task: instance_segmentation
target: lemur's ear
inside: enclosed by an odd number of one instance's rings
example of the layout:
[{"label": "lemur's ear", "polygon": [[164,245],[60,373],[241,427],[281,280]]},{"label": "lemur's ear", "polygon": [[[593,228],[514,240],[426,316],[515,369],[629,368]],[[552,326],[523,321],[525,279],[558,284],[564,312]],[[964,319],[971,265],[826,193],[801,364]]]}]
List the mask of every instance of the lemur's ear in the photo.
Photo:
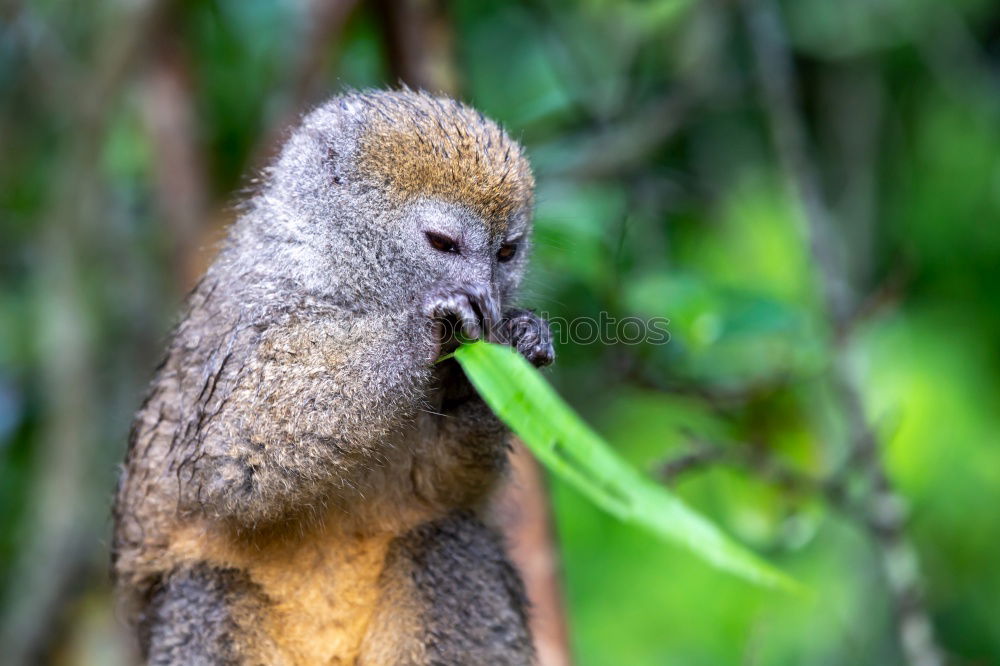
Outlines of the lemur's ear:
[{"label": "lemur's ear", "polygon": [[347,176],[340,153],[337,147],[333,145],[328,145],[324,153],[323,164],[330,174],[330,180],[333,185],[342,185],[347,183]]}]

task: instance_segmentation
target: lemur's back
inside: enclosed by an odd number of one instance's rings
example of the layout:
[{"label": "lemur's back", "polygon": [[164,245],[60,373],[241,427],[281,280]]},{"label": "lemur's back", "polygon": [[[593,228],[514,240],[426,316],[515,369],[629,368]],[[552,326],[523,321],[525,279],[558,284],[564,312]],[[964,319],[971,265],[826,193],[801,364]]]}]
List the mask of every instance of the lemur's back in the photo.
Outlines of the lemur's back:
[{"label": "lemur's back", "polygon": [[[546,325],[531,313],[509,306],[523,270],[531,206],[531,176],[518,148],[495,125],[465,107],[419,93],[362,93],[335,99],[309,116],[291,138],[211,269],[194,292],[135,422],[116,504],[115,574],[149,664],[527,664],[533,659],[522,586],[495,531],[479,518],[506,466],[507,434],[452,361],[434,362],[454,341],[452,324],[467,334],[513,345],[538,365],[553,359]],[[382,152],[397,155],[402,174],[389,173]]]}]

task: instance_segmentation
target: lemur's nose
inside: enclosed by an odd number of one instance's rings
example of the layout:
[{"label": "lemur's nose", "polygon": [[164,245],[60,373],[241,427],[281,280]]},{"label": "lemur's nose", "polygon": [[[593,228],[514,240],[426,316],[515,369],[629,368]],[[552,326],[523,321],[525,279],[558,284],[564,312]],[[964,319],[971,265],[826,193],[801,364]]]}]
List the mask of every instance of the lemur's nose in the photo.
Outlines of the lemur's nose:
[{"label": "lemur's nose", "polygon": [[474,300],[475,306],[480,310],[479,314],[482,321],[484,338],[488,340],[494,340],[494,333],[501,320],[501,306],[499,298],[499,293],[492,281],[484,281],[477,284],[477,296]]}]

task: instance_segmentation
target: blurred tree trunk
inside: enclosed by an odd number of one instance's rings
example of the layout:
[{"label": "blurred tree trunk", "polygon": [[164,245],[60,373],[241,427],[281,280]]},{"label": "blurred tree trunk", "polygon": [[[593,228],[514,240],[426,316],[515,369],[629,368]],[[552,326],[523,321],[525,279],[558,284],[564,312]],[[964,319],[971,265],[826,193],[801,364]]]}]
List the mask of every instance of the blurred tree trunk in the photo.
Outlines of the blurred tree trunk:
[{"label": "blurred tree trunk", "polygon": [[550,503],[543,471],[531,452],[515,437],[511,460],[511,475],[498,502],[498,517],[508,538],[511,555],[522,575],[532,604],[531,615],[531,626],[537,652],[539,666],[569,666],[571,662],[568,631],[563,602],[560,566],[551,517]]},{"label": "blurred tree trunk", "polygon": [[459,73],[454,64],[454,36],[448,11],[449,7],[445,0],[374,0],[376,14],[381,24],[387,60],[394,78],[410,87],[453,96],[458,95],[461,86]]},{"label": "blurred tree trunk", "polygon": [[156,157],[152,162],[157,206],[169,231],[173,283],[181,294],[194,284],[202,270],[197,256],[209,203],[208,178],[206,163],[200,146],[190,65],[175,15],[159,23],[153,37],[143,83],[142,109],[147,129]]}]

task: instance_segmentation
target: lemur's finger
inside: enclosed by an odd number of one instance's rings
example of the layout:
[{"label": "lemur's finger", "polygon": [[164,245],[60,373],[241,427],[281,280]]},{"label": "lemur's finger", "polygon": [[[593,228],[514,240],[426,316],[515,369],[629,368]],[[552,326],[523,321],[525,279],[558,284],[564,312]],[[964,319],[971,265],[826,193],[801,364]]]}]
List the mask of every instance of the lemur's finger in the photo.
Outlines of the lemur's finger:
[{"label": "lemur's finger", "polygon": [[500,328],[501,334],[504,342],[512,346],[531,363],[537,367],[551,364],[554,359],[554,348],[552,344],[551,332],[546,321],[529,311],[528,310],[510,312]]},{"label": "lemur's finger", "polygon": [[537,367],[541,367],[549,365],[554,361],[554,349],[550,340],[536,340],[532,345],[519,346],[519,352],[531,363]]}]

